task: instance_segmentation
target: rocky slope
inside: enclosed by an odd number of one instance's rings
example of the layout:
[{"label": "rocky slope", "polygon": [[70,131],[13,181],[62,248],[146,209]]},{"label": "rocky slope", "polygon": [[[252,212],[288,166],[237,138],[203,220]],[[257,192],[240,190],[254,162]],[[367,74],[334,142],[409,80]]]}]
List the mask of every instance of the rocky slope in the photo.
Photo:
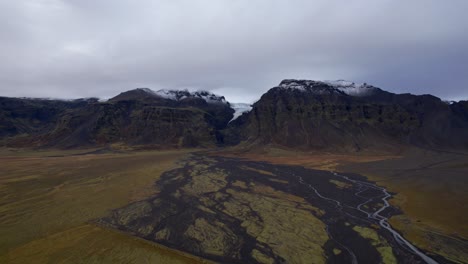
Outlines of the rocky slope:
[{"label": "rocky slope", "polygon": [[223,143],[222,135],[218,132],[232,119],[234,111],[223,98],[207,92],[169,91],[163,90],[156,92],[146,89],[135,89],[121,94],[105,102],[94,100],[65,101],[4,98],[0,101],[0,117],[2,121],[1,135],[4,143],[10,146],[38,146],[67,148],[115,143],[121,143],[133,145],[148,145],[156,147],[185,147],[212,146]]},{"label": "rocky slope", "polygon": [[231,104],[223,97],[204,91],[197,92],[164,90],[154,91],[147,88],[140,88],[121,93],[105,102],[100,102],[96,99],[82,99],[70,101],[8,98],[0,98],[0,143],[9,146],[33,146],[70,148],[74,147],[104,145],[115,143],[153,147],[208,147],[218,145],[234,145],[245,143],[251,146],[270,144],[303,149],[358,151],[365,149],[390,149],[403,145],[444,149],[468,149],[468,101],[447,103],[431,95],[396,94],[384,91],[372,85],[338,81],[285,80],[265,93],[253,106],[245,104]]},{"label": "rocky slope", "polygon": [[52,129],[54,125],[65,111],[73,111],[82,109],[99,101],[95,98],[72,100],[68,101],[62,100],[45,99],[23,98],[14,98],[0,97],[0,139],[17,136],[24,136],[44,133]]},{"label": "rocky slope", "polygon": [[253,110],[230,123],[230,127],[226,132],[232,145],[245,141],[251,144],[260,144],[271,143],[288,147],[308,149],[335,149],[355,151],[368,148],[386,148],[402,144],[433,148],[468,148],[468,111],[467,102],[447,103],[432,95],[393,94],[367,84],[358,84],[342,81],[285,80],[266,93],[253,106]]}]

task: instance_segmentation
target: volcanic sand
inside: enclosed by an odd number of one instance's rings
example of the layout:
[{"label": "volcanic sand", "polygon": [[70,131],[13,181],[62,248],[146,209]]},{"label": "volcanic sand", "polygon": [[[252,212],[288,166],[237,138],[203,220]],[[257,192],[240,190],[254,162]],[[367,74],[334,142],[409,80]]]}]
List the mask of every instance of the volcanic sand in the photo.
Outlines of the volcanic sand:
[{"label": "volcanic sand", "polygon": [[456,263],[466,263],[468,257],[468,155],[464,153],[416,149],[407,149],[396,154],[366,152],[351,154],[340,154],[325,152],[304,152],[269,146],[252,151],[235,148],[216,153],[219,155],[241,157],[248,159],[265,161],[277,164],[299,165],[310,168],[360,174],[386,188],[395,194],[388,202],[402,210],[403,214],[394,216],[390,220],[391,225],[418,247],[428,251],[434,252]]}]

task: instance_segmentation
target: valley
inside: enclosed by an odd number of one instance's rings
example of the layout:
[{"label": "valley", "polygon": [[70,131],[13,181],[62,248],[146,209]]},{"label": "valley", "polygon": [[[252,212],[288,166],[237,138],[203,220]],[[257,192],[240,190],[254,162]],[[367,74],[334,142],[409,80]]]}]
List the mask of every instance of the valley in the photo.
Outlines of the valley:
[{"label": "valley", "polygon": [[466,263],[468,258],[467,243],[467,227],[466,222],[468,218],[466,205],[463,201],[468,200],[467,192],[468,158],[466,154],[416,149],[410,149],[397,154],[369,152],[352,155],[341,153],[326,152],[322,153],[316,151],[302,152],[272,147],[265,147],[264,149],[248,152],[240,150],[235,150],[229,153],[223,151],[223,155],[241,157],[252,160],[269,162],[275,164],[299,165],[308,168],[346,173],[357,173],[378,184],[388,189],[393,196],[389,200],[390,204],[401,210],[399,214],[393,215],[388,222],[415,245],[428,251],[434,252],[455,263]]},{"label": "valley", "polygon": [[0,97],[0,263],[210,263],[467,263],[468,161],[468,101],[447,102],[430,95],[395,94],[365,83],[285,79],[266,92],[253,105],[227,102],[225,98],[207,91],[132,89],[105,100],[94,98],[67,100]]},{"label": "valley", "polygon": [[[392,163],[399,158],[382,155],[335,155],[293,152],[279,149],[270,149],[261,155],[241,153],[233,150],[135,151],[88,150],[31,152],[3,150],[1,159],[11,165],[1,168],[2,201],[2,238],[0,259],[5,263],[22,263],[34,260],[38,263],[58,262],[63,263],[101,263],[119,261],[129,262],[166,260],[172,263],[214,262],[245,263],[302,263],[312,260],[317,263],[434,263],[422,260],[420,253],[438,263],[463,263],[467,253],[463,230],[448,223],[461,233],[454,237],[448,229],[437,229],[439,236],[431,235],[432,241],[424,239],[439,221],[429,215],[416,222],[415,213],[420,204],[407,200],[402,204],[402,197],[410,194],[404,187],[349,172],[364,168],[371,169],[374,163]],[[391,225],[419,254],[412,250],[385,228],[387,218]],[[452,154],[453,164],[466,171],[463,156]],[[429,200],[437,193],[423,190]],[[463,221],[464,214],[460,211],[458,216],[453,221]],[[447,211],[441,219],[449,219],[451,211]],[[447,176],[447,184],[456,180]],[[439,210],[436,203],[432,210]],[[453,200],[464,198],[457,195]],[[419,229],[424,223],[426,230]],[[389,208],[385,203],[389,197]]]},{"label": "valley", "polygon": [[435,264],[468,264],[468,15],[468,0],[442,1],[332,1],[312,0],[282,1],[184,1],[0,0],[0,191],[0,264]]}]

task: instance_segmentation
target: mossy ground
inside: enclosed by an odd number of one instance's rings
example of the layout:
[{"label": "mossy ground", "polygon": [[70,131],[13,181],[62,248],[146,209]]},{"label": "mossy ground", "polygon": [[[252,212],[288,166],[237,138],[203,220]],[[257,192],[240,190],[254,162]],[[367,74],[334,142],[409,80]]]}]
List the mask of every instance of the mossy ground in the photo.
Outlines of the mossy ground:
[{"label": "mossy ground", "polygon": [[[121,149],[119,153],[94,154],[100,150],[46,151],[24,151],[1,149],[0,155],[0,263],[135,263],[158,262],[193,263],[203,260],[169,250],[129,236],[90,225],[88,221],[107,216],[112,210],[157,194],[159,190],[155,183],[163,172],[175,167],[175,163],[191,151],[134,151]],[[423,250],[436,253],[450,260],[463,263],[468,257],[466,249],[467,230],[466,221],[466,176],[468,161],[463,156],[451,154],[406,153],[400,156],[381,154],[342,155],[323,153],[304,153],[272,148],[268,153],[229,153],[229,155],[281,164],[300,165],[313,168],[361,173],[397,195],[390,202],[402,209],[403,214],[391,218],[389,222],[409,240]],[[265,220],[266,226],[279,225],[277,212],[280,205],[286,219],[293,217],[300,219],[298,225],[305,221],[314,226],[322,225],[310,214],[301,215],[301,210],[314,211],[316,216],[322,215],[319,210],[307,207],[296,207],[293,211],[283,210],[291,205],[303,204],[302,198],[279,191],[265,185],[238,180],[233,182],[229,194],[236,199],[230,201],[233,206],[237,200],[256,209]],[[201,191],[216,192],[225,185],[223,173],[219,172],[207,177],[196,180],[184,190],[196,193]],[[282,233],[258,233],[257,226],[247,219],[243,225],[260,240],[273,244],[276,237],[290,238],[295,241],[299,237],[294,230],[275,230]],[[318,263],[325,259],[319,247],[327,240],[323,233],[314,235],[309,251]],[[286,184],[284,180],[276,179],[274,172],[256,168],[242,167],[245,171],[255,173],[260,177],[268,177],[271,183]],[[392,263],[390,247],[380,244],[377,248],[385,263]],[[297,249],[286,248],[272,247],[277,255],[294,256]],[[258,250],[252,250],[252,258],[267,263],[273,260]],[[234,215],[243,212],[229,211],[230,205],[226,204],[225,212]],[[337,187],[347,188],[339,182],[331,182]],[[198,209],[211,213],[207,206]],[[160,236],[168,236],[163,231]],[[358,232],[364,237],[366,232]],[[206,168],[199,167],[200,172]]]},{"label": "mossy ground", "polygon": [[369,153],[344,154],[311,152],[304,152],[281,148],[266,146],[265,148],[252,151],[247,151],[237,148],[221,153],[221,155],[242,157],[247,159],[267,161],[276,164],[300,165],[311,168],[327,170],[358,173],[386,188],[396,194],[389,202],[403,211],[403,215],[392,216],[389,222],[407,238],[418,247],[426,251],[433,252],[457,263],[462,263],[468,259],[467,241],[468,237],[468,227],[466,223],[468,216],[468,184],[468,156],[462,153],[440,152],[416,149],[411,149],[395,154],[373,152]]},{"label": "mossy ground", "polygon": [[[161,192],[152,197],[116,210],[108,217],[102,219],[101,223],[168,246],[207,258],[223,262],[262,263],[279,263],[283,261],[290,263],[325,263],[326,259],[323,248],[328,239],[325,224],[314,215],[322,215],[323,212],[309,204],[304,198],[268,186],[269,179],[278,177],[270,170],[263,170],[258,167],[244,166],[243,162],[235,160],[214,159],[201,155],[194,155],[189,159],[185,160],[180,168],[166,172],[159,182]],[[276,183],[286,187],[288,182],[279,178]]]},{"label": "mossy ground", "polygon": [[373,246],[375,246],[380,254],[382,259],[383,264],[395,264],[398,262],[397,261],[393,253],[392,248],[387,242],[384,238],[380,237],[374,229],[369,228],[365,227],[356,226],[352,228],[357,232],[363,237],[370,240]]},{"label": "mossy ground", "polygon": [[0,159],[0,230],[0,263],[145,263],[168,260],[178,263],[192,263],[198,260],[179,256],[170,251],[145,244],[140,241],[86,224],[92,220],[107,215],[111,210],[144,198],[155,193],[154,184],[163,171],[173,168],[177,160],[185,156],[188,151],[157,151],[122,153],[78,155],[94,151],[90,150],[58,151],[13,151],[2,148]]}]

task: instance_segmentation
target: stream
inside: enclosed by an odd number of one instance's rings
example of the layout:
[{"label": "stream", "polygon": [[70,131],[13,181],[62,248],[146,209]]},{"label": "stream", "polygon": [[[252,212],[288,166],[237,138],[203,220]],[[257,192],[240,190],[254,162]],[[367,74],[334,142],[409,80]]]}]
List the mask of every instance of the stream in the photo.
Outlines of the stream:
[{"label": "stream", "polygon": [[[319,198],[335,204],[340,209],[344,207],[348,208],[355,209],[367,215],[367,220],[377,223],[392,234],[396,242],[403,248],[420,257],[424,261],[429,264],[437,264],[439,263],[419,250],[395,230],[391,226],[388,222],[388,218],[381,215],[384,210],[390,206],[388,199],[392,197],[390,193],[384,188],[371,183],[352,179],[346,176],[333,172],[334,175],[352,183],[355,184],[358,190],[355,195],[366,200],[355,207],[344,204],[339,201],[323,195],[314,187],[310,184],[306,183],[301,176],[295,175],[301,184],[305,185],[315,193]],[[379,199],[384,204],[374,212],[369,212],[361,208],[365,205],[375,200],[375,199]],[[362,196],[359,194],[369,189],[371,189],[382,192],[382,196],[372,197],[371,198]],[[340,243],[350,255],[352,264],[357,264],[358,262],[354,253],[346,246]],[[358,218],[357,216],[348,214],[353,217]],[[327,231],[328,233],[328,226]]]}]

